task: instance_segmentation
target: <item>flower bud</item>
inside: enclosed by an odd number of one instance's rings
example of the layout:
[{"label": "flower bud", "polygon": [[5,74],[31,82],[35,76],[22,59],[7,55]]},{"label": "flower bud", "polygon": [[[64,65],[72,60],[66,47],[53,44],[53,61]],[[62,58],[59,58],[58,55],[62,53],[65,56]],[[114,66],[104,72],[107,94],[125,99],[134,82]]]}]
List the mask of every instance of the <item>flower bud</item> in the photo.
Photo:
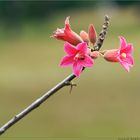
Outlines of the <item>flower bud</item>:
[{"label": "flower bud", "polygon": [[90,42],[94,45],[96,43],[96,39],[97,37],[95,29],[93,25],[94,24],[90,24],[89,26],[89,30],[88,33]]},{"label": "flower bud", "polygon": [[100,52],[98,51],[93,51],[93,52],[89,50],[89,54],[92,59],[96,59],[100,56]]},{"label": "flower bud", "polygon": [[86,32],[82,30],[80,33],[80,37],[84,40],[83,41],[88,43],[89,42],[89,38],[87,32]]}]

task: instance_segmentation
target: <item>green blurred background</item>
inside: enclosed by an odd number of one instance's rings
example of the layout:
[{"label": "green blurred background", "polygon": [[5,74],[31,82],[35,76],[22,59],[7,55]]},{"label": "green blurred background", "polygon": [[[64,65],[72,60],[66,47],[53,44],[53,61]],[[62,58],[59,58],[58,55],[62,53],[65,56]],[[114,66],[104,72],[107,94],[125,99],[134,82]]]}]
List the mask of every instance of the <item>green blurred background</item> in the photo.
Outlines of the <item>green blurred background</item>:
[{"label": "green blurred background", "polygon": [[124,69],[119,64],[109,63],[100,58],[96,60],[93,68],[87,69],[81,74],[80,78],[75,79],[74,82],[78,85],[73,89],[72,94],[69,94],[69,87],[65,87],[34,111],[7,131],[0,139],[14,140],[21,139],[106,139],[116,139],[119,137],[140,137],[140,104],[139,77],[140,67],[139,63],[140,57],[139,53],[140,49],[140,1],[77,1],[0,1],[0,126],[1,126],[16,114],[22,110],[64,78],[71,73],[71,69],[59,67],[60,58],[64,55],[63,46],[63,42],[52,39],[50,36],[57,27],[63,27],[65,18],[71,16],[70,22],[73,30],[79,33],[81,29],[87,30],[90,23],[93,23],[98,33],[100,32],[103,22],[105,13],[111,17],[109,31],[104,42],[103,49],[119,48],[119,41],[118,36],[123,35],[128,41],[133,43],[135,51],[134,52],[135,66],[132,68],[130,73],[126,73]]}]

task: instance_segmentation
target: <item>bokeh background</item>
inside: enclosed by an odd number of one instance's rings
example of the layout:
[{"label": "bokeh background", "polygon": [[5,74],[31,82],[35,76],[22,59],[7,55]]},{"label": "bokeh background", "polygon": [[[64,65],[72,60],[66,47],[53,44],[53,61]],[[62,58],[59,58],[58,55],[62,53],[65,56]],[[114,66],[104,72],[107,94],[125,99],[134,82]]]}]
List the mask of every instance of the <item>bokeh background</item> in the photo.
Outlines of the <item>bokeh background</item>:
[{"label": "bokeh background", "polygon": [[139,73],[140,71],[140,67],[139,63],[140,57],[139,53],[140,49],[140,1],[77,1],[0,1],[0,126],[1,126],[16,114],[22,110],[64,78],[71,73],[71,68],[60,68],[59,63],[61,58],[64,54],[62,41],[55,40],[49,37],[56,28],[64,26],[64,21],[67,16],[71,16],[70,22],[72,29],[78,33],[83,29],[87,31],[89,23],[93,23],[98,33],[100,32],[104,19],[104,15],[107,14],[111,17],[109,29],[102,50],[104,49],[119,48],[119,41],[118,36],[123,35],[128,41],[133,43],[135,49],[134,53],[135,65],[130,73],[126,73],[122,67],[118,64],[110,63],[105,61],[101,58],[97,59],[93,68],[87,69],[81,74],[80,78],[75,79],[74,82],[78,85],[73,89],[72,94],[69,94],[69,87],[65,87],[30,114],[7,131],[0,139],[14,140],[21,139],[95,139],[118,139],[118,137],[140,137],[140,79]]}]

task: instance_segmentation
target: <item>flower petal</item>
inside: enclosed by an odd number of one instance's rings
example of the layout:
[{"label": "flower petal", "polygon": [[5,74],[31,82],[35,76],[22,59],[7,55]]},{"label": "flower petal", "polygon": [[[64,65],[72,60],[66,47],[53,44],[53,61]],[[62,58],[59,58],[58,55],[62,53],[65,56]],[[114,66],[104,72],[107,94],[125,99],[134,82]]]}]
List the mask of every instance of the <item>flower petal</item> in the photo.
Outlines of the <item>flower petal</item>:
[{"label": "flower petal", "polygon": [[87,44],[86,42],[81,42],[83,43],[79,43],[76,48],[78,49],[76,50],[78,50],[84,54],[87,54],[88,51]]},{"label": "flower petal", "polygon": [[132,66],[126,62],[122,61],[120,61],[120,63],[124,68],[128,73],[130,69],[129,67]]},{"label": "flower petal", "polygon": [[77,52],[77,50],[74,46],[67,42],[65,42],[64,47],[64,51],[69,55],[75,55]]},{"label": "flower petal", "polygon": [[70,17],[71,16],[66,17],[65,24],[65,29],[71,31],[70,25],[69,21]]},{"label": "flower petal", "polygon": [[124,61],[131,65],[134,65],[134,60],[132,56],[130,55],[128,55],[125,59]]},{"label": "flower petal", "polygon": [[123,36],[119,36],[120,42],[120,49],[122,49],[126,48],[126,43],[127,45],[125,38]]},{"label": "flower petal", "polygon": [[61,61],[60,64],[60,66],[66,67],[72,65],[74,62],[73,58],[75,57],[73,56],[64,56]]},{"label": "flower petal", "polygon": [[131,44],[129,44],[125,47],[127,48],[122,49],[121,52],[128,53],[128,54],[132,54],[132,53],[134,49],[133,45]]},{"label": "flower petal", "polygon": [[83,67],[82,65],[81,65],[77,62],[76,61],[73,65],[73,73],[78,77],[82,71]]},{"label": "flower petal", "polygon": [[87,55],[86,55],[84,60],[80,60],[80,64],[84,67],[89,67],[93,66],[94,63],[91,57]]}]

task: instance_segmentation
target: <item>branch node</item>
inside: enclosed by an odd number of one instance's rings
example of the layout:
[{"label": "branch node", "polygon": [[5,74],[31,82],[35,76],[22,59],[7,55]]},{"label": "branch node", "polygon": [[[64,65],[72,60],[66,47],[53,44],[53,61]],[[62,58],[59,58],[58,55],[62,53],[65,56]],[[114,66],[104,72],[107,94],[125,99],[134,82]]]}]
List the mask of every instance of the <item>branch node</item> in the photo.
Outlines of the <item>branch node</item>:
[{"label": "branch node", "polygon": [[70,86],[70,90],[69,93],[71,93],[74,86],[78,86],[76,84],[70,81],[66,81],[65,84],[66,86]]},{"label": "branch node", "polygon": [[14,119],[17,119],[19,117],[15,116],[14,115]]}]

